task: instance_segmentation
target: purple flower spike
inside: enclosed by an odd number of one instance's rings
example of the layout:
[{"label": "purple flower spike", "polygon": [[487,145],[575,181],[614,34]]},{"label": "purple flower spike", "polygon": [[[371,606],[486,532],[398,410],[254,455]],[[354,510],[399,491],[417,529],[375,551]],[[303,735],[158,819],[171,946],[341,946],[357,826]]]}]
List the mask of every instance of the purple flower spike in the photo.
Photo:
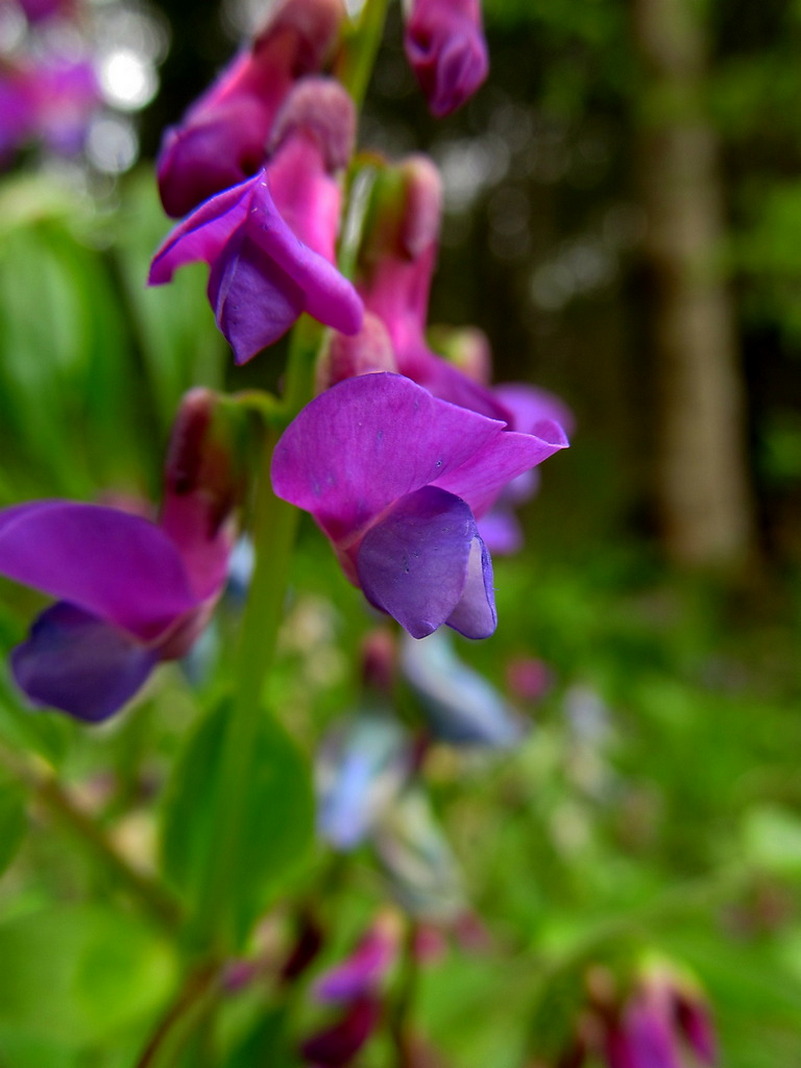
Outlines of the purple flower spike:
[{"label": "purple flower spike", "polygon": [[[149,284],[169,283],[176,268],[197,260],[210,264],[208,295],[218,326],[234,350],[236,362],[242,364],[282,336],[303,312],[346,334],[354,334],[362,327],[363,305],[354,288],[333,265],[341,193],[329,165],[340,165],[346,153],[352,106],[345,93],[315,79],[311,88],[304,84],[288,102],[281,128],[282,140],[269,166],[244,182],[208,200],[174,230],[153,258]],[[338,112],[338,121],[325,121],[331,110]],[[309,101],[310,93],[320,106],[316,114]]]},{"label": "purple flower spike", "polygon": [[277,445],[271,469],[276,494],[310,512],[333,543],[348,577],[361,586],[370,601],[396,618],[413,636],[422,637],[445,622],[469,637],[486,637],[495,627],[491,564],[474,522],[492,506],[506,483],[567,445],[560,426],[542,423],[541,436],[508,432],[505,424],[440,400],[405,377],[384,372],[346,379],[314,400],[294,420]]},{"label": "purple flower spike", "polygon": [[431,113],[441,118],[460,107],[482,84],[488,74],[488,55],[482,27],[479,0],[412,0],[411,13],[405,25],[405,49],[407,57],[428,100]]},{"label": "purple flower spike", "polygon": [[267,147],[277,112],[297,78],[321,71],[334,47],[346,13],[341,0],[285,0],[277,5],[270,19],[250,48],[238,55],[203,96],[188,111],[181,124],[166,131],[158,159],[159,190],[166,213],[181,218],[207,198],[238,183],[259,170],[266,160]]},{"label": "purple flower spike", "polygon": [[104,720],[134,696],[158,661],[182,658],[203,628],[222,587],[233,537],[227,520],[234,503],[233,484],[212,416],[214,395],[200,389],[189,394],[178,420],[169,464],[161,525],[116,508],[59,500],[33,502],[0,510],[0,573],[59,599],[34,622],[28,640],[12,652],[12,669],[16,682],[35,704],[57,708],[89,723]]}]

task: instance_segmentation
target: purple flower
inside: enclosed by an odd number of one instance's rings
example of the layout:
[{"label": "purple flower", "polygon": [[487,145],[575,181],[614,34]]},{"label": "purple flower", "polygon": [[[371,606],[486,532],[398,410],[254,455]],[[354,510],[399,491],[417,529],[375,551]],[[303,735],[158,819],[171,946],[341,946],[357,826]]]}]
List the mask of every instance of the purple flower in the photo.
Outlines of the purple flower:
[{"label": "purple flower", "polygon": [[210,196],[236,184],[260,169],[264,164],[274,120],[291,87],[301,77],[321,71],[338,38],[345,11],[341,0],[282,0],[251,47],[238,55],[205,94],[194,103],[180,124],[165,131],[157,165],[159,189],[166,213],[180,218]]},{"label": "purple flower", "polygon": [[[315,85],[298,87],[297,109],[287,106],[281,141],[269,165],[251,178],[205,202],[175,229],[153,258],[149,284],[169,283],[176,268],[193,261],[206,261],[211,267],[207,292],[219,328],[234,349],[236,363],[243,363],[280,338],[303,312],[349,335],[361,327],[363,308],[356,291],[334,266],[334,245],[339,220],[340,192],[332,171],[341,164],[353,112],[348,96],[333,84],[314,81]],[[313,121],[309,100],[310,93],[319,105],[320,121]]]},{"label": "purple flower", "polygon": [[315,399],[295,419],[277,444],[271,470],[276,495],[310,512],[332,542],[347,576],[361,587],[370,603],[392,615],[413,637],[424,637],[445,623],[470,638],[486,637],[494,631],[496,622],[491,562],[475,521],[489,510],[506,483],[568,444],[559,425],[542,423],[538,436],[507,431],[505,424],[443,401],[403,376],[378,372],[345,380]]},{"label": "purple flower", "polygon": [[356,999],[349,1004],[342,1016],[331,1025],[316,1033],[301,1045],[300,1051],[306,1062],[319,1068],[344,1068],[351,1063],[375,1030],[381,1018],[381,1001],[370,993]]},{"label": "purple flower", "polygon": [[348,1001],[377,990],[386,974],[392,968],[398,953],[402,928],[398,914],[392,911],[385,911],[377,916],[348,957],[318,977],[313,986],[313,992],[316,999],[323,1002],[335,1002]]},{"label": "purple flower", "polygon": [[431,112],[438,117],[446,116],[464,103],[484,81],[488,72],[488,54],[482,28],[479,0],[412,0],[410,13],[405,26],[405,49],[408,60],[427,98]]},{"label": "purple flower", "polygon": [[12,671],[17,684],[35,704],[56,708],[88,722],[103,721],[133,697],[158,662],[182,657],[202,630],[223,585],[232,539],[228,521],[232,502],[226,465],[221,463],[212,425],[214,398],[207,390],[194,390],[185,401],[174,431],[163,510],[159,524],[117,508],[60,500],[37,501],[0,510],[0,573],[58,599],[35,620],[29,638],[12,652]]}]

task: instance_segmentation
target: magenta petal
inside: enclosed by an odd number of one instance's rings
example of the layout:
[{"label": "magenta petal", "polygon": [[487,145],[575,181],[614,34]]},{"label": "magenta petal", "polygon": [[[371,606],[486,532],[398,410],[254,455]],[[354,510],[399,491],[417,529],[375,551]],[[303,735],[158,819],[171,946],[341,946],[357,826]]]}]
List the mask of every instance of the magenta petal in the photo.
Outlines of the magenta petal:
[{"label": "magenta petal", "polygon": [[476,535],[475,521],[468,506],[459,498],[432,487],[424,487],[398,501],[385,517],[366,533],[358,550],[356,566],[360,584],[369,601],[395,618],[413,637],[421,638],[433,632],[454,614],[465,590],[471,546]]},{"label": "magenta petal", "polygon": [[[348,379],[330,388],[303,409],[283,435],[276,448],[272,468],[273,485],[277,495],[312,513],[325,531],[335,541],[355,534],[359,529],[401,497],[435,481],[459,497],[461,493],[442,482],[447,474],[456,485],[460,470],[470,471],[476,456],[492,455],[505,425],[434,398],[426,390],[400,375],[380,372]],[[519,472],[515,464],[508,478]]]},{"label": "magenta petal", "polygon": [[72,603],[143,640],[152,640],[199,603],[191,593],[179,551],[163,530],[147,520],[109,507],[65,501],[45,500],[0,510],[0,574]]},{"label": "magenta petal", "polygon": [[300,316],[305,302],[301,288],[276,265],[247,235],[243,226],[228,243],[214,265],[209,278],[208,294],[219,328],[233,349],[236,363],[243,364],[285,334]]},{"label": "magenta petal", "polygon": [[263,163],[269,125],[265,122],[264,109],[257,100],[245,97],[220,107],[203,121],[166,129],[157,163],[159,189],[165,212],[174,219],[185,216],[196,206],[219,192],[240,184]]},{"label": "magenta petal", "polygon": [[152,285],[164,284],[171,280],[176,269],[190,262],[203,261],[210,264],[218,257],[229,238],[245,219],[249,209],[251,196],[255,183],[262,179],[263,172],[232,188],[220,193],[204,203],[172,231],[153,258],[148,281]]},{"label": "magenta petal", "polygon": [[13,650],[11,657],[12,672],[18,685],[35,704],[58,709],[86,722],[99,722],[116,712],[139,690],[158,660],[157,654],[97,617],[65,602],[59,602],[43,612],[33,624],[28,640]]},{"label": "magenta petal", "polygon": [[471,543],[464,589],[455,609],[446,620],[446,624],[468,638],[479,639],[488,637],[495,632],[497,624],[497,615],[495,607],[492,564],[489,553],[480,536],[476,535]]},{"label": "magenta petal", "polygon": [[667,1021],[661,1007],[653,1004],[644,999],[637,999],[630,1003],[625,1012],[621,1027],[624,1037],[624,1045],[628,1050],[629,1062],[621,1061],[621,1066],[631,1064],[631,1068],[682,1068],[680,1055],[675,1041],[671,1024]]}]

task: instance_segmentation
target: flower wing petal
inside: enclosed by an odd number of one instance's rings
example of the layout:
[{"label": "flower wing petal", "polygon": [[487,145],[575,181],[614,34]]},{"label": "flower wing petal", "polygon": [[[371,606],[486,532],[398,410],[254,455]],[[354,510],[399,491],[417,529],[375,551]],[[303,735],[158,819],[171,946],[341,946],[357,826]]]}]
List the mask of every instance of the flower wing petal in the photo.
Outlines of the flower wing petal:
[{"label": "flower wing petal", "polygon": [[444,475],[464,467],[469,475],[476,454],[483,455],[503,430],[504,424],[439,400],[403,376],[383,372],[350,378],[328,389],[302,410],[278,442],[272,466],[273,485],[277,495],[312,513],[325,532],[336,542],[353,534],[397,500],[435,481],[438,486]]},{"label": "flower wing petal", "polygon": [[103,506],[60,500],[44,500],[0,510],[0,571],[8,577],[76,605],[125,630],[144,642],[152,640],[174,623],[177,618],[199,604],[191,592],[179,550],[161,529],[144,518]]}]

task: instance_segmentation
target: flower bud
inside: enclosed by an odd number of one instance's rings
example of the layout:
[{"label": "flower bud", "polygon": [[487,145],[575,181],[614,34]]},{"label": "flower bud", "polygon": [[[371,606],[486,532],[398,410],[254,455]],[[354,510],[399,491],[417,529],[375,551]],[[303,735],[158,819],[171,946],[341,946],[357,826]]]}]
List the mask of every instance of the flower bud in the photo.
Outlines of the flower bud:
[{"label": "flower bud", "polygon": [[488,55],[482,28],[479,0],[412,0],[410,13],[405,26],[405,49],[407,57],[428,100],[430,110],[437,117],[444,117],[462,105],[482,84],[488,74]]}]

